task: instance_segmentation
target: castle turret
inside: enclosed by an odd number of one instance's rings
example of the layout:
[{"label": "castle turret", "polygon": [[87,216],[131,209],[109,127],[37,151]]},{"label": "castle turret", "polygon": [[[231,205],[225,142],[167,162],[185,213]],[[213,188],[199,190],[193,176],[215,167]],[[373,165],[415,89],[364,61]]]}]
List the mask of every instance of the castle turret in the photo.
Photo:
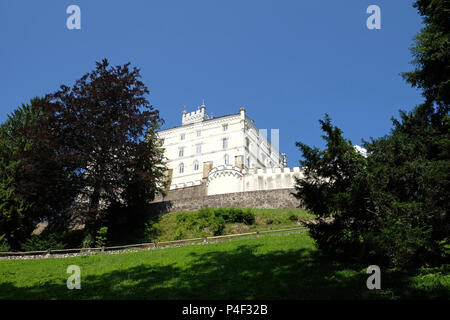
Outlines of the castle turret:
[{"label": "castle turret", "polygon": [[206,105],[203,103],[200,108],[195,111],[188,113],[184,110],[182,114],[182,125],[198,122],[209,119],[208,115],[206,113]]}]

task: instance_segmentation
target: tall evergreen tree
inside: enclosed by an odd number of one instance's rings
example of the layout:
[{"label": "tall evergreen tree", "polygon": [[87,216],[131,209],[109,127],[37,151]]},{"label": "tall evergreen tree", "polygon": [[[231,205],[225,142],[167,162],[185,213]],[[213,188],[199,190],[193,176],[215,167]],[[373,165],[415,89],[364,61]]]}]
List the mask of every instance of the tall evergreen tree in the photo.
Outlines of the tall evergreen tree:
[{"label": "tall evergreen tree", "polygon": [[413,4],[423,18],[424,27],[421,31],[415,38],[414,44],[411,49],[414,59],[412,62],[416,67],[413,71],[402,73],[405,80],[413,86],[421,89],[428,105],[436,104],[442,113],[448,112],[448,107],[450,103],[450,0],[418,0]]},{"label": "tall evergreen tree", "polygon": [[35,98],[30,101],[30,104],[24,104],[13,112],[8,118],[0,127],[0,233],[13,249],[19,248],[19,243],[29,235],[40,216],[36,214],[36,208],[30,200],[19,192],[20,186],[20,173],[23,169],[24,164],[21,158],[22,154],[32,147],[32,141],[21,136],[22,130],[37,120],[41,113],[37,105],[39,99]]},{"label": "tall evergreen tree", "polygon": [[[413,49],[415,70],[402,74],[408,82],[422,90],[425,102],[409,112],[400,111],[400,120],[393,119],[393,128],[387,136],[364,143],[368,153],[366,161],[358,161],[351,149],[351,143],[346,143],[338,128],[331,126],[328,117],[322,123],[322,129],[326,132],[327,148],[323,151],[298,143],[306,160],[301,162],[306,168],[306,179],[297,183],[297,196],[305,201],[306,206],[323,218],[333,218],[330,222],[323,219],[317,224],[311,226],[312,234],[322,249],[343,256],[354,255],[360,262],[375,258],[378,264],[387,263],[398,266],[418,265],[426,263],[439,264],[450,258],[450,224],[448,194],[450,187],[450,120],[448,112],[450,87],[449,39],[450,31],[450,2],[446,0],[418,0],[414,5],[424,17],[425,26],[417,37]],[[346,170],[353,167],[359,170]]]},{"label": "tall evergreen tree", "polygon": [[350,140],[345,140],[342,136],[342,132],[338,127],[331,125],[331,120],[327,114],[324,120],[319,121],[324,132],[323,138],[326,142],[325,150],[310,147],[303,143],[296,142],[305,157],[300,162],[304,170],[304,178],[297,179],[296,187],[296,197],[302,200],[306,208],[312,211],[319,219],[318,223],[309,225],[311,235],[315,238],[320,248],[339,257],[353,257],[360,258],[366,257],[371,248],[368,246],[371,227],[377,217],[369,197],[369,189],[366,170],[367,164],[367,159],[356,151]]},{"label": "tall evergreen tree", "polygon": [[450,122],[449,114],[450,88],[450,0],[417,0],[414,5],[423,17],[424,27],[416,37],[412,50],[414,71],[402,73],[405,80],[413,86],[421,89],[425,101],[410,112],[401,111],[399,120],[393,119],[394,126],[389,135],[372,141],[366,145],[372,155],[369,159],[369,173],[372,189],[372,199],[385,215],[378,240],[385,248],[390,260],[398,264],[419,264],[425,262],[438,263],[448,256],[450,245],[450,224],[448,194],[450,187]]}]

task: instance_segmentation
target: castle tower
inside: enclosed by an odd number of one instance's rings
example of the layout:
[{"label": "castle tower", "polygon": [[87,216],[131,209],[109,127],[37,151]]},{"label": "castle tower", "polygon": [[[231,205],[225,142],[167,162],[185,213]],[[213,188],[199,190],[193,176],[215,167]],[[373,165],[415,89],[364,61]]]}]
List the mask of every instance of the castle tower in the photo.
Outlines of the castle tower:
[{"label": "castle tower", "polygon": [[209,118],[206,112],[206,105],[203,103],[199,109],[195,111],[188,113],[184,110],[183,109],[182,118],[182,125],[184,125],[203,121],[209,119]]}]

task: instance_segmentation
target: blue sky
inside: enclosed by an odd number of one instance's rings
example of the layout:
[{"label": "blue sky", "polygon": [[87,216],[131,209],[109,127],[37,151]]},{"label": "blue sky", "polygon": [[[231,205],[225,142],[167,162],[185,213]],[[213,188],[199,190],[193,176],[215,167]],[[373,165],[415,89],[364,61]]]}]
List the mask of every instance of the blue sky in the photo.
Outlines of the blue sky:
[{"label": "blue sky", "polygon": [[[33,97],[57,90],[61,84],[71,85],[85,73],[95,69],[95,62],[107,57],[114,66],[128,62],[141,69],[143,80],[150,90],[149,100],[161,113],[166,128],[180,124],[183,105],[192,112],[205,98],[208,112],[218,116],[238,112],[243,105],[259,129],[280,129],[280,151],[286,153],[289,166],[297,165],[301,155],[294,142],[301,141],[311,145],[323,146],[318,120],[327,112],[353,143],[388,133],[391,127],[391,116],[398,116],[398,109],[409,110],[423,101],[418,91],[406,84],[399,74],[412,69],[410,49],[414,35],[421,29],[421,18],[412,6],[413,1],[316,0],[312,1],[288,0],[191,0],[65,1],[61,0],[45,1],[0,0],[0,123],[15,108]],[[66,26],[66,8],[73,3],[81,7],[81,30],[68,30]],[[369,30],[366,26],[366,8],[373,3],[381,8],[381,30]]]}]

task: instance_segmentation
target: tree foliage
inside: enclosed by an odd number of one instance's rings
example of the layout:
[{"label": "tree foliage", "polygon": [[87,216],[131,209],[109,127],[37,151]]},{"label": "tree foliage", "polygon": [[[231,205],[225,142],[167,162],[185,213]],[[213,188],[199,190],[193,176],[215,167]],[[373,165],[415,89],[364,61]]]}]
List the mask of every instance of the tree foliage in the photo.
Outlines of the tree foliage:
[{"label": "tree foliage", "polygon": [[450,102],[450,1],[446,0],[417,0],[414,5],[418,10],[423,19],[424,27],[421,31],[415,38],[414,44],[411,49],[414,59],[412,62],[416,67],[413,71],[402,73],[405,80],[413,86],[421,89],[427,104],[431,104],[435,103],[440,107],[448,112],[448,106]]},{"label": "tree foliage", "polygon": [[[158,110],[154,110],[145,97],[149,92],[147,88],[140,80],[140,74],[137,68],[129,69],[129,63],[122,66],[110,67],[108,61],[104,60],[96,63],[96,70],[86,74],[71,87],[61,86],[60,90],[47,96],[40,106],[47,116],[41,119],[33,129],[29,131],[31,137],[47,140],[52,145],[54,160],[64,166],[68,173],[69,181],[62,180],[66,186],[65,198],[72,199],[72,191],[76,192],[75,204],[69,209],[77,209],[77,214],[82,216],[88,228],[98,229],[98,224],[106,218],[107,210],[111,204],[120,203],[126,206],[133,205],[138,201],[148,201],[152,199],[162,183],[165,166],[162,161],[162,150],[156,146],[155,130],[162,124]],[[33,161],[37,161],[42,154],[35,153],[27,155]]]},{"label": "tree foliage", "polygon": [[25,165],[21,157],[26,152],[32,147],[33,143],[30,139],[27,139],[22,136],[22,131],[28,126],[35,122],[40,117],[41,112],[37,106],[39,99],[35,98],[30,101],[30,104],[24,104],[13,112],[8,118],[0,127],[0,235],[14,248],[18,247],[20,241],[30,233],[35,223],[39,217],[36,208],[30,198],[20,192],[22,185],[21,174]]},{"label": "tree foliage", "polygon": [[449,116],[450,70],[449,55],[450,13],[448,1],[434,0],[418,0],[414,5],[424,17],[425,26],[417,37],[413,49],[415,71],[404,73],[405,78],[411,85],[421,89],[425,100],[423,104],[415,107],[411,112],[400,111],[400,119],[393,119],[392,131],[385,136],[365,143],[368,155],[366,160],[354,151],[350,141],[345,140],[340,129],[331,125],[328,115],[321,123],[327,145],[323,151],[298,143],[305,159],[301,162],[305,169],[306,179],[297,181],[297,196],[303,200],[306,206],[321,218],[318,224],[311,225],[311,232],[321,248],[340,257],[354,257],[360,262],[375,261],[379,264],[388,264],[402,267],[411,265],[438,264],[447,261],[450,243],[450,226],[448,192],[450,188],[450,120]]},{"label": "tree foliage", "polygon": [[300,142],[296,143],[303,154],[304,160],[300,161],[304,171],[304,178],[297,179],[296,187],[296,197],[302,200],[306,207],[319,217],[319,223],[310,225],[310,233],[316,240],[321,248],[339,256],[349,257],[353,256],[360,257],[367,255],[371,248],[370,233],[377,217],[377,214],[369,197],[369,187],[367,179],[367,159],[357,152],[350,141],[343,138],[341,130],[331,124],[331,120],[327,114],[324,120],[319,120],[324,133],[323,137],[326,142],[326,150],[312,148]]},{"label": "tree foliage", "polygon": [[163,122],[159,115],[146,98],[149,92],[143,83],[138,69],[129,67],[129,63],[122,66],[111,67],[105,59],[96,63],[96,69],[84,75],[71,87],[62,85],[59,90],[18,109],[0,129],[0,231],[16,250],[38,222],[47,219],[50,228],[63,229],[74,219],[85,224],[87,232],[93,235],[108,217],[109,208],[119,205],[123,207],[140,208],[152,200],[157,192],[162,192],[165,187],[163,150],[155,132]]}]

